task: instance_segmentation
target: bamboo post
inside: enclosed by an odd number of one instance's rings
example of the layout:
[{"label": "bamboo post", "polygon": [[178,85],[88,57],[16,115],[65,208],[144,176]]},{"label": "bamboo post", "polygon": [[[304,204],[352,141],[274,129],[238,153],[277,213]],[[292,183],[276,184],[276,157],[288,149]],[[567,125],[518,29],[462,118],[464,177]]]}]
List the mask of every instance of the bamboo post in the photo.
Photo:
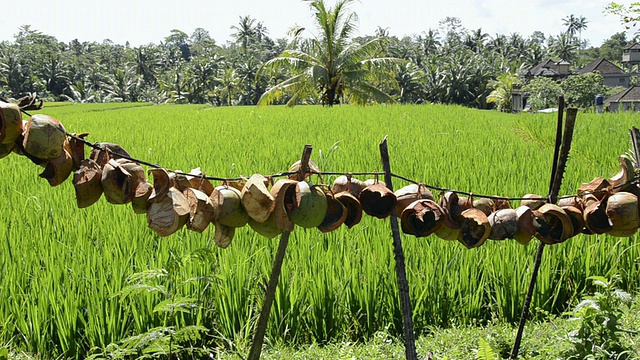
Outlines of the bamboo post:
[{"label": "bamboo post", "polygon": [[[277,286],[290,234],[290,231],[284,231],[280,238],[278,249],[274,260],[272,272],[268,284],[262,309],[259,318],[249,355],[247,360],[257,360],[260,358],[265,335],[271,309],[275,296]],[[298,181],[304,181],[305,177],[308,172],[308,166],[312,150],[312,145],[305,145],[302,156],[300,170],[298,177]]]},{"label": "bamboo post", "polygon": [[640,130],[634,126],[629,130],[632,144],[634,160],[635,160],[637,166],[640,168]]},{"label": "bamboo post", "polygon": [[[405,260],[400,234],[396,210],[394,209],[390,217],[391,226],[396,267],[396,273],[398,280],[399,295],[402,310],[404,341],[405,339],[405,353],[406,359],[417,360],[417,353],[415,345],[415,339],[412,321],[412,310],[410,298],[409,289],[406,273]],[[388,189],[393,191],[391,171],[387,142],[387,135],[379,145],[385,176],[385,182]]]}]

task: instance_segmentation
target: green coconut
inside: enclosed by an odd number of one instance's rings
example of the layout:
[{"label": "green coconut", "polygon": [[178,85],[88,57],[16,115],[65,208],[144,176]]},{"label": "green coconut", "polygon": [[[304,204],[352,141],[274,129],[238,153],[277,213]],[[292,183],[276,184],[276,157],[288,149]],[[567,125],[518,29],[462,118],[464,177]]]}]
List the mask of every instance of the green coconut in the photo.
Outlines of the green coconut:
[{"label": "green coconut", "polygon": [[245,209],[243,208],[241,200],[241,192],[235,188],[227,186],[217,186],[214,190],[210,197],[214,208],[214,218],[221,225],[229,227],[241,227],[247,224],[249,216]]},{"label": "green coconut", "polygon": [[66,138],[66,131],[62,124],[54,118],[43,114],[37,114],[32,116],[25,126],[23,144],[24,150],[29,154],[34,157],[45,160],[58,158],[61,155]]},{"label": "green coconut", "polygon": [[289,217],[293,223],[304,228],[312,228],[321,225],[326,215],[328,207],[328,203],[325,195],[322,189],[305,181],[301,181],[296,184],[295,193],[295,200],[288,212]]},{"label": "green coconut", "polygon": [[5,144],[13,144],[22,133],[22,125],[23,125],[21,113],[19,107],[15,104],[0,102],[0,143]]}]

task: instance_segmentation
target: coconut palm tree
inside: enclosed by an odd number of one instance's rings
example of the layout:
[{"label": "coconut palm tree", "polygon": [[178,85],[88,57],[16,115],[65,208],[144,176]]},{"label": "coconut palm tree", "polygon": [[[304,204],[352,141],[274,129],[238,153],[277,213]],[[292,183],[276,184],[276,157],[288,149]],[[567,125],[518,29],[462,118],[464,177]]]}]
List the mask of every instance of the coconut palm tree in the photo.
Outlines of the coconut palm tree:
[{"label": "coconut palm tree", "polygon": [[291,106],[315,92],[321,95],[322,103],[331,106],[341,101],[347,100],[352,103],[364,104],[370,101],[389,102],[393,99],[386,93],[377,88],[372,79],[378,80],[383,66],[399,61],[398,59],[376,56],[381,49],[382,38],[377,38],[361,44],[350,39],[356,28],[357,14],[348,11],[348,6],[356,0],[339,0],[333,8],[327,8],[323,0],[307,0],[313,13],[318,34],[309,39],[301,39],[301,29],[292,32],[294,39],[281,55],[266,62],[260,69],[260,74],[279,71],[285,68],[291,72],[290,77],[270,88],[261,96],[259,104],[271,104],[287,93],[292,95],[286,105]]},{"label": "coconut palm tree", "polygon": [[242,53],[246,55],[248,45],[251,40],[258,35],[256,29],[255,23],[256,19],[252,19],[249,15],[242,17],[241,15],[238,25],[234,25],[229,28],[236,31],[231,35],[236,41],[236,43],[240,44]]}]

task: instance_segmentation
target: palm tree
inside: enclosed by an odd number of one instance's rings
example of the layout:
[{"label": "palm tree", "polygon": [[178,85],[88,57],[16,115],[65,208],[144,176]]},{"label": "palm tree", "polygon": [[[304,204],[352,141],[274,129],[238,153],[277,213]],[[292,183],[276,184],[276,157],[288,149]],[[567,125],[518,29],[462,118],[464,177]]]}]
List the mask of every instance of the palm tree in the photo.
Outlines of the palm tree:
[{"label": "palm tree", "polygon": [[256,20],[247,15],[248,16],[241,17],[238,26],[234,25],[229,27],[235,31],[231,36],[236,39],[236,43],[241,44],[241,49],[242,53],[246,55],[248,45],[251,40],[258,35],[254,24]]},{"label": "palm tree", "polygon": [[574,60],[577,54],[578,46],[570,36],[566,33],[562,33],[554,38],[549,49],[553,54],[560,58],[564,60],[570,61]]},{"label": "palm tree", "polygon": [[587,23],[588,23],[587,19],[583,16],[578,17],[572,14],[563,19],[563,25],[567,27],[566,33],[573,39],[577,32],[579,36],[578,39],[578,43],[581,44],[581,32],[587,28]]},{"label": "palm tree", "polygon": [[503,73],[494,81],[492,81],[490,86],[494,89],[487,98],[487,103],[495,103],[498,109],[502,111],[508,111],[511,107],[513,85],[519,80],[514,74],[507,73]]},{"label": "palm tree", "polygon": [[293,94],[286,105],[292,106],[305,97],[317,92],[321,95],[322,103],[331,106],[346,98],[353,103],[363,104],[369,101],[388,102],[393,101],[390,96],[376,87],[370,80],[380,74],[382,65],[398,62],[397,59],[376,56],[383,38],[376,38],[362,44],[354,41],[350,43],[350,37],[354,33],[357,16],[354,12],[348,12],[348,6],[356,0],[339,0],[333,8],[327,8],[323,0],[307,0],[314,14],[315,25],[320,33],[311,38],[303,40],[299,37],[302,31],[295,31],[293,40],[289,47],[278,57],[268,61],[261,67],[260,73],[287,69],[291,71],[291,76],[267,90],[260,98],[259,104],[270,104],[282,97],[285,92]]}]

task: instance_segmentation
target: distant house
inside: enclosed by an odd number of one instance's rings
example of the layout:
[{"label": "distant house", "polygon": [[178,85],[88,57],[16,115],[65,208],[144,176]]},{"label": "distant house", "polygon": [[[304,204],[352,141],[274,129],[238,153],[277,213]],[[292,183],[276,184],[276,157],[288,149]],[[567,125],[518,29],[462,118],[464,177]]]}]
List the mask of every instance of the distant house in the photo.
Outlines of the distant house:
[{"label": "distant house", "polygon": [[640,86],[635,86],[627,89],[617,94],[605,99],[604,104],[605,108],[612,112],[621,111],[640,111]]},{"label": "distant house", "polygon": [[569,66],[570,68],[570,64],[567,60],[556,61],[558,62],[548,59],[547,59],[529,69],[525,74],[525,77],[529,80],[536,77],[548,77],[554,80],[558,80],[563,79],[570,75]]},{"label": "distant house", "polygon": [[604,77],[604,85],[610,87],[622,86],[623,87],[628,88],[630,84],[630,78],[635,74],[627,73],[619,67],[608,60],[600,58],[591,62],[578,71],[580,75],[594,72],[598,72]]},{"label": "distant house", "polygon": [[623,49],[622,64],[626,67],[628,72],[631,72],[634,66],[640,66],[640,44],[634,42],[634,44]]}]

